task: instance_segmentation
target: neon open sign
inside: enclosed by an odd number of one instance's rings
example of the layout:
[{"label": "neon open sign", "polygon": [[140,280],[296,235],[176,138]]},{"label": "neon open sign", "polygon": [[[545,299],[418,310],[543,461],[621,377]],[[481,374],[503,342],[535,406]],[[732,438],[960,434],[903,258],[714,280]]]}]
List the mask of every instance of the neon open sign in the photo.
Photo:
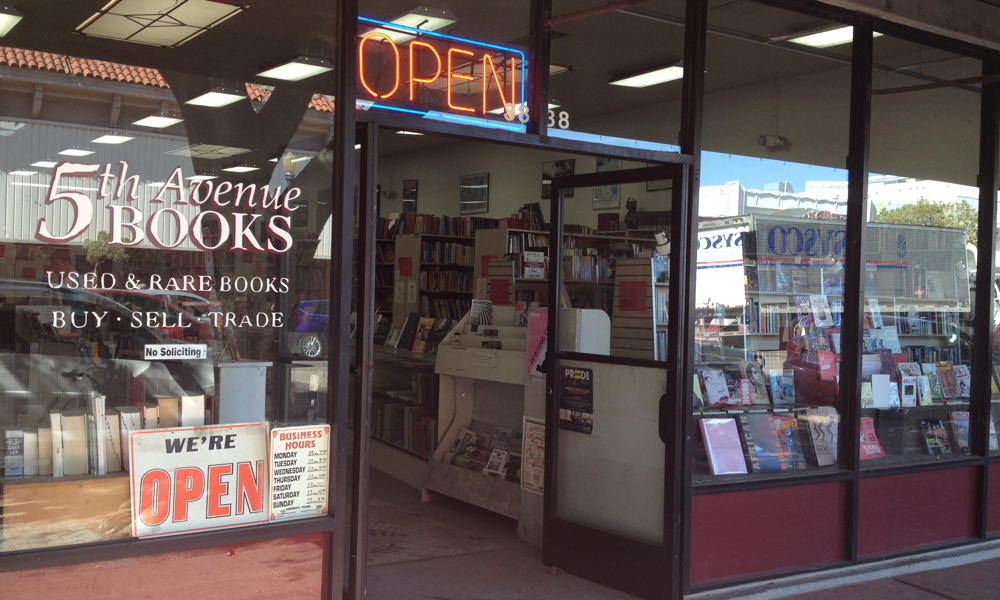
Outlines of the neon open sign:
[{"label": "neon open sign", "polygon": [[524,52],[518,49],[419,29],[360,16],[361,32],[358,41],[358,102],[360,107],[390,110],[419,115],[426,118],[501,128],[525,132],[527,64]]}]

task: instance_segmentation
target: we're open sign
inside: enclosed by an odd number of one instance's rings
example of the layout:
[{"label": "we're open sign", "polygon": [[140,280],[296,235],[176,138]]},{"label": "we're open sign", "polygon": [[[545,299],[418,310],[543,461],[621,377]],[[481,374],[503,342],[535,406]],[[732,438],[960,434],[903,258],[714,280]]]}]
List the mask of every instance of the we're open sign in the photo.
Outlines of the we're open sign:
[{"label": "we're open sign", "polygon": [[135,431],[130,434],[130,485],[132,504],[132,534],[138,537],[150,537],[265,523],[268,519],[268,423],[253,423]]}]

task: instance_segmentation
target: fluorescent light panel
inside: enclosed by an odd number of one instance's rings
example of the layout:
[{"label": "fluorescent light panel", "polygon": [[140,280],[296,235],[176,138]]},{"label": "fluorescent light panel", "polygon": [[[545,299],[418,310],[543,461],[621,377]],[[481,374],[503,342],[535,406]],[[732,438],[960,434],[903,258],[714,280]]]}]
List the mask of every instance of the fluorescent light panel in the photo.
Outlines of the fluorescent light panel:
[{"label": "fluorescent light panel", "polygon": [[94,151],[80,149],[70,148],[62,151],[58,152],[58,154],[68,156],[73,156],[77,157],[88,156],[94,154]]},{"label": "fluorescent light panel", "polygon": [[236,173],[244,173],[259,170],[259,168],[250,166],[240,165],[236,166],[229,167],[222,169],[222,171]]},{"label": "fluorescent light panel", "polygon": [[92,140],[92,143],[107,144],[121,144],[133,140],[135,137],[120,135],[109,134],[98,137]]},{"label": "fluorescent light panel", "polygon": [[76,27],[76,31],[85,35],[141,44],[170,47],[175,47],[183,44],[244,10],[242,6],[215,0],[110,0],[100,9]]},{"label": "fluorescent light panel", "polygon": [[192,176],[187,178],[190,181],[205,181],[215,179],[217,178],[217,176],[201,175]]},{"label": "fluorescent light panel", "polygon": [[36,175],[38,173],[34,171],[22,170],[17,170],[13,171],[9,171],[8,175],[21,176],[27,177],[28,176]]},{"label": "fluorescent light panel", "polygon": [[[392,20],[391,23],[427,31],[436,31],[444,28],[456,22],[456,17],[447,9],[419,6]],[[380,28],[375,30],[385,35],[397,43],[401,43],[417,37],[411,32]]]},{"label": "fluorescent light panel", "polygon": [[4,37],[22,20],[23,16],[20,12],[12,8],[4,6],[0,6],[0,37]]},{"label": "fluorescent light panel", "polygon": [[612,85],[637,88],[642,88],[660,84],[679,79],[683,77],[683,68],[679,66],[674,65],[660,68],[634,75],[624,77],[608,82]]},{"label": "fluorescent light panel", "polygon": [[31,164],[31,166],[42,168],[51,168],[55,167],[58,163],[54,161],[38,161]]},{"label": "fluorescent light panel", "polygon": [[420,136],[424,135],[423,133],[405,130],[399,130],[395,133],[401,135],[416,136]]},{"label": "fluorescent light panel", "polygon": [[298,81],[323,73],[333,70],[333,66],[326,60],[321,58],[299,57],[289,62],[284,64],[261,72],[256,75],[267,78],[289,81]]},{"label": "fluorescent light panel", "polygon": [[[789,42],[816,48],[826,48],[853,42],[853,26],[845,26],[796,36],[788,39]],[[883,35],[877,32],[873,32],[873,38]]]},{"label": "fluorescent light panel", "polygon": [[245,94],[237,94],[232,91],[216,88],[216,89],[186,101],[186,104],[214,108],[218,108],[227,106],[245,98]]},{"label": "fluorescent light panel", "polygon": [[291,159],[290,162],[295,163],[311,160],[312,156],[302,156]]},{"label": "fluorescent light panel", "polygon": [[161,115],[151,115],[133,122],[134,125],[162,129],[181,122],[184,120],[178,118]]}]

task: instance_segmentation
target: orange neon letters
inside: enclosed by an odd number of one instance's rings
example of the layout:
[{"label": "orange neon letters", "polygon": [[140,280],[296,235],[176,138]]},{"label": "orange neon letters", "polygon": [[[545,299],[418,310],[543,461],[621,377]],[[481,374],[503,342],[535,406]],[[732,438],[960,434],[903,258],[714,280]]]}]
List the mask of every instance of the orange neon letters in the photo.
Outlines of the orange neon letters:
[{"label": "orange neon letters", "polygon": [[[409,46],[409,98],[412,102],[415,98],[415,89],[417,83],[431,83],[437,80],[440,76],[442,65],[442,60],[440,55],[434,47],[424,42],[418,41],[412,41]],[[436,60],[437,66],[434,75],[429,78],[422,78],[416,75],[417,64],[416,63],[416,46],[423,47],[430,50]]]},{"label": "orange neon letters", "polygon": [[[363,87],[371,96],[384,99],[392,97],[398,90],[400,83],[400,55],[398,47],[390,37],[382,32],[373,31],[362,37],[358,49],[359,71],[359,77]],[[390,91],[384,94],[380,94],[371,87],[366,80],[364,64],[364,52],[365,44],[372,38],[377,36],[384,39],[391,47],[394,54],[394,64],[393,66],[395,73],[394,85]]]},{"label": "orange neon letters", "polygon": [[473,80],[473,76],[454,73],[453,68],[453,59],[454,55],[459,54],[470,56],[475,56],[472,51],[450,48],[448,51],[448,73],[447,102],[450,109],[468,112],[475,112],[474,108],[454,104],[452,99],[453,83],[453,79],[465,80],[469,81]]},{"label": "orange neon letters", "polygon": [[[482,111],[485,115],[488,110],[488,90],[490,86],[490,73],[496,83],[501,102],[504,112],[510,118],[514,118],[512,112],[508,112],[508,102],[504,93],[503,87],[503,83],[497,72],[491,56],[488,54],[484,54],[482,59],[483,71],[482,98]],[[516,71],[513,58],[511,58],[510,81],[510,102],[512,105],[515,101],[515,89]]]}]

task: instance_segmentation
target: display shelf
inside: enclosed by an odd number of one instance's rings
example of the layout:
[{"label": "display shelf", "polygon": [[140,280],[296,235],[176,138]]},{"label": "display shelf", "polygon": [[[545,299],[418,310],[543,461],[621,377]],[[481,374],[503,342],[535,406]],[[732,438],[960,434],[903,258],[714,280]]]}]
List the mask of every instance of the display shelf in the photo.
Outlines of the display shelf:
[{"label": "display shelf", "polygon": [[669,284],[658,281],[666,272],[666,257],[647,257],[628,259],[618,259],[615,264],[615,274],[611,342],[612,353],[618,356],[657,360],[664,360],[666,356],[666,333],[663,322],[666,318],[666,306]]},{"label": "display shelf", "polygon": [[438,461],[431,463],[424,489],[448,496],[513,519],[520,519],[520,485],[506,480],[492,477],[477,471],[442,462]]}]

